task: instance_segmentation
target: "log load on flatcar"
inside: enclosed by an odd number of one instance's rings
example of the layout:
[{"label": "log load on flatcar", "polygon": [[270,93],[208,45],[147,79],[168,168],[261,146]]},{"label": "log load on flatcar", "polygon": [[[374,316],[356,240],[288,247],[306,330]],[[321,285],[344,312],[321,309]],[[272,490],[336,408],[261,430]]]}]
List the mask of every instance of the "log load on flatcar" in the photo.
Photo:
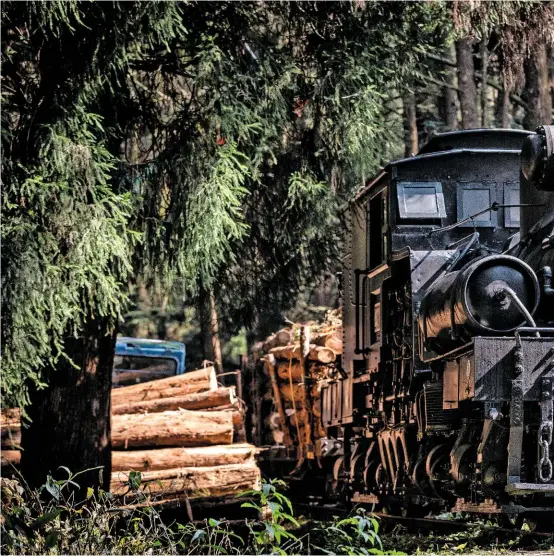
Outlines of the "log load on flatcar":
[{"label": "log load on flatcar", "polygon": [[311,477],[326,476],[335,489],[330,494],[345,501],[373,503],[395,510],[423,513],[446,510],[529,516],[552,524],[554,516],[553,427],[554,341],[554,289],[551,282],[554,256],[554,126],[544,126],[535,133],[515,130],[468,130],[437,135],[415,156],[391,163],[360,190],[345,211],[347,231],[342,261],[341,290],[343,341],[339,372],[325,380],[321,389],[321,423],[326,436],[314,441]]}]

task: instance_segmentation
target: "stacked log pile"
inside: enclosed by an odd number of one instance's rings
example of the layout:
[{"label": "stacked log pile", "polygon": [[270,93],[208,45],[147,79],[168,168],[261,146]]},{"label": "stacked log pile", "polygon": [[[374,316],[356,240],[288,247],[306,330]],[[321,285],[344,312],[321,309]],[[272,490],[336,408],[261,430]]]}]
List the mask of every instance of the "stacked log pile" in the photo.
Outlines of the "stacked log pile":
[{"label": "stacked log pile", "polygon": [[330,379],[336,376],[337,370],[342,352],[342,331],[340,319],[335,312],[330,312],[323,323],[315,323],[283,329],[272,335],[264,342],[256,346],[252,355],[255,378],[251,395],[254,414],[252,421],[254,441],[260,445],[283,445],[297,450],[298,459],[313,458],[315,441],[325,435],[321,422],[321,388]]},{"label": "stacked log pile", "polygon": [[20,452],[19,447],[21,440],[21,414],[20,409],[5,409],[0,413],[1,447],[0,458],[2,467],[12,465],[17,466],[20,462]]},{"label": "stacked log pile", "polygon": [[[236,396],[234,387],[219,387],[213,366],[179,375],[118,388],[112,390],[112,463],[111,492],[126,504],[142,500],[147,493],[156,504],[181,500],[234,496],[237,492],[260,488],[260,472],[255,462],[255,447],[244,443],[244,412]],[[16,411],[2,413],[2,465],[19,462],[19,451],[10,449],[19,444],[20,414]],[[140,472],[140,482],[137,475],[131,472]]]}]

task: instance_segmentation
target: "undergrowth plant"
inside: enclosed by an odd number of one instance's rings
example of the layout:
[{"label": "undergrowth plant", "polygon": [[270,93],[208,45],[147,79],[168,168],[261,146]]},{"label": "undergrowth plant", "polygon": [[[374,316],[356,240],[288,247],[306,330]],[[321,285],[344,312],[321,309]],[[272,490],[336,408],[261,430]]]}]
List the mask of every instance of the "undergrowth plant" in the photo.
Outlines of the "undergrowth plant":
[{"label": "undergrowth plant", "polygon": [[[183,522],[169,520],[144,498],[137,506],[121,506],[109,492],[88,489],[84,498],[79,491],[79,474],[72,474],[68,468],[61,468],[68,476],[61,480],[55,480],[50,476],[39,490],[30,489],[22,479],[1,478],[1,495],[2,503],[0,523],[1,541],[0,548],[1,554],[184,554],[220,555],[239,554],[383,554],[377,521],[369,515],[359,512],[345,519],[336,519],[330,524],[311,527],[308,531],[293,515],[293,506],[289,498],[282,493],[285,483],[279,480],[264,481],[260,491],[250,490],[237,495],[245,500],[241,507],[256,511],[256,517],[241,522],[209,518],[198,522]],[[137,489],[141,481],[140,472],[133,476],[133,487]]]}]

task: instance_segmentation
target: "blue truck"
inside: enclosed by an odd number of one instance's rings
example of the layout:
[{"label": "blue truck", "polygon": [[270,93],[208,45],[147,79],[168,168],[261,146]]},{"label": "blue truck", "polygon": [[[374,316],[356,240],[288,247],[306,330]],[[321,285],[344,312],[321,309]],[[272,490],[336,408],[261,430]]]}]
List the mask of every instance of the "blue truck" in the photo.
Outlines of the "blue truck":
[{"label": "blue truck", "polygon": [[143,339],[124,337],[118,337],[116,344],[113,373],[113,387],[118,387],[167,377],[182,374],[186,371],[186,348],[184,344],[179,342],[149,339]]}]

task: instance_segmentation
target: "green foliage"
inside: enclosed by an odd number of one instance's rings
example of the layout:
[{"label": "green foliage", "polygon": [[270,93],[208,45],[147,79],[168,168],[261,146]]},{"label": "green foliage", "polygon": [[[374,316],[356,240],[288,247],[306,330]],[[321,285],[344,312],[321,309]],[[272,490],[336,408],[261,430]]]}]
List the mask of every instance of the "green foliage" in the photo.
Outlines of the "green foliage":
[{"label": "green foliage", "polygon": [[[288,498],[278,491],[278,486],[282,488],[286,486],[282,480],[272,479],[268,482],[264,481],[261,490],[252,490],[243,492],[239,496],[251,496],[255,501],[242,503],[242,508],[251,508],[257,511],[259,516],[266,516],[263,529],[257,530],[251,526],[251,531],[256,545],[262,553],[270,553],[287,554],[287,549],[299,544],[299,539],[285,527],[289,524],[300,527],[293,515],[292,504]],[[282,546],[285,541],[289,541],[287,546]]]},{"label": "green foliage", "polygon": [[109,186],[109,175],[113,167],[113,160],[93,133],[99,121],[88,113],[73,123],[81,129],[75,135],[51,128],[47,130],[39,155],[40,163],[26,166],[4,159],[4,172],[11,172],[10,178],[5,181],[2,199],[3,224],[2,229],[2,310],[8,321],[3,330],[4,347],[2,387],[9,403],[22,404],[26,403],[26,383],[28,379],[42,383],[40,370],[46,364],[55,365],[57,358],[64,356],[63,339],[68,334],[77,334],[91,314],[103,317],[115,324],[127,292],[125,281],[131,268],[130,249],[136,239],[127,228],[131,207],[128,194],[116,195]]},{"label": "green foliage", "polygon": [[285,485],[280,481],[263,482],[262,491],[250,491],[239,494],[250,499],[242,507],[256,510],[259,519],[245,521],[241,528],[227,520],[207,519],[202,522],[189,523],[169,522],[152,507],[145,505],[141,508],[120,508],[108,492],[88,490],[86,501],[76,504],[72,493],[78,485],[78,475],[73,475],[66,469],[68,479],[55,481],[50,476],[41,491],[32,491],[18,481],[3,478],[1,484],[2,497],[1,546],[2,554],[202,554],[211,555],[234,554],[301,554],[305,553],[380,554],[381,541],[377,533],[377,521],[362,514],[343,520],[337,520],[329,527],[316,528],[315,532],[321,533],[326,544],[316,547],[313,534],[295,533],[301,526],[292,516],[293,511],[290,500],[277,490]]},{"label": "green foliage", "polygon": [[[350,556],[376,554],[384,554],[382,541],[379,535],[379,523],[375,518],[367,514],[363,509],[359,509],[355,514],[343,519],[334,518],[334,522],[318,530],[323,535],[323,545],[321,549],[324,554],[346,554]],[[387,550],[387,554],[392,553]]]},{"label": "green foliage", "polygon": [[445,3],[379,3],[101,2],[3,2],[4,39],[2,45],[3,81],[3,267],[2,336],[4,351],[2,387],[9,404],[25,404],[29,384],[44,384],[46,368],[54,368],[59,357],[70,357],[63,339],[80,334],[87,318],[102,322],[102,333],[110,332],[126,304],[129,283],[137,279],[194,296],[200,287],[215,290],[224,322],[232,332],[251,325],[269,303],[284,308],[293,304],[298,292],[337,264],[340,230],[337,209],[356,187],[392,155],[401,120],[390,113],[389,99],[427,70],[426,52],[445,42],[442,26],[449,13]]}]

